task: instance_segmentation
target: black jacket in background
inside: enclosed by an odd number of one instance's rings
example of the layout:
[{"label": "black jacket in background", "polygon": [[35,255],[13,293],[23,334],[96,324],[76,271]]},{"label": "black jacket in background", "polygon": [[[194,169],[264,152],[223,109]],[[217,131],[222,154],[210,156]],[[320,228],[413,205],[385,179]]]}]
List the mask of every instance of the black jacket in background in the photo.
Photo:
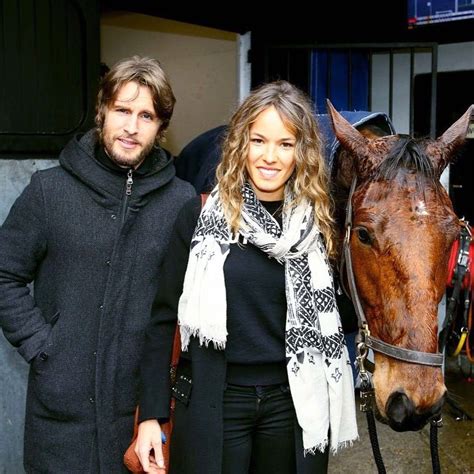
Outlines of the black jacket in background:
[{"label": "black jacket in background", "polygon": [[221,145],[227,130],[227,126],[219,126],[201,134],[195,138],[182,149],[175,162],[176,168],[176,173],[178,177],[191,183],[195,188],[197,193],[208,193],[213,189],[216,184],[215,173],[221,158]]}]

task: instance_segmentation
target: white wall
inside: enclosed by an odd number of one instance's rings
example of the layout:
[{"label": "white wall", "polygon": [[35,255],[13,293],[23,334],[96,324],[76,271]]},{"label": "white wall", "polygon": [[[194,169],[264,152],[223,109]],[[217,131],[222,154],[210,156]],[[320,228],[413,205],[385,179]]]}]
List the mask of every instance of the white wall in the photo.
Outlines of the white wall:
[{"label": "white wall", "polygon": [[[392,119],[395,129],[399,133],[409,133],[410,102],[409,98],[410,90],[410,55],[406,53],[396,53],[393,58],[393,100]],[[474,70],[474,42],[442,44],[438,48],[438,72]],[[389,113],[389,56],[385,54],[375,54],[372,60],[372,109]],[[414,75],[431,72],[431,53],[417,52],[414,58]],[[443,185],[448,189],[449,183],[449,165],[440,178]]]},{"label": "white wall", "polygon": [[[393,122],[398,133],[409,133],[409,86],[410,56],[406,53],[394,54],[393,107]],[[474,42],[465,42],[440,45],[438,49],[438,72],[474,70]],[[389,109],[389,56],[385,54],[378,54],[373,56],[372,69],[372,110],[383,111],[388,113]],[[415,54],[414,69],[415,74],[429,73],[431,69],[431,53],[420,52]]]},{"label": "white wall", "polygon": [[[28,365],[12,346],[6,340],[0,330],[0,473],[9,473],[20,474],[24,473],[22,466],[24,421],[26,390],[28,371]],[[29,182],[31,176],[35,171],[51,167],[58,164],[56,160],[8,159],[2,158],[0,162],[0,226],[3,222],[13,203]]]},{"label": "white wall", "polygon": [[101,60],[111,67],[119,59],[136,54],[150,56],[159,60],[170,79],[177,101],[174,113],[164,146],[175,154],[195,136],[209,129],[227,122],[238,101],[238,34],[139,14],[114,12],[103,15],[101,19]]},{"label": "white wall", "polygon": [[248,55],[251,48],[251,31],[239,36],[238,42],[239,46],[237,67],[238,79],[238,100],[240,104],[249,94],[251,90],[251,65],[248,61]]}]

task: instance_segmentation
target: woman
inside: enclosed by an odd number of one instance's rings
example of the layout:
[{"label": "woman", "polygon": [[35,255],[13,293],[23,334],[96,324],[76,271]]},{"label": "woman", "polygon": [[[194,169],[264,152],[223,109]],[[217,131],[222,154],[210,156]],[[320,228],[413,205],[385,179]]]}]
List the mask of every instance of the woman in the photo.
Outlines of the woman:
[{"label": "woman", "polygon": [[146,472],[162,472],[161,436],[159,423],[169,417],[169,360],[175,324],[178,318],[181,334],[182,354],[172,395],[177,399],[171,448],[171,471],[179,474],[320,473],[327,471],[328,449],[335,450],[357,438],[351,369],[336,305],[329,259],[335,254],[327,175],[321,152],[321,144],[310,101],[301,91],[287,82],[280,81],[265,85],[253,92],[233,115],[223,146],[222,159],[217,171],[218,186],[211,193],[202,211],[199,197],[185,205],[178,217],[164,267],[167,277],[156,298],[142,365],[143,384],[137,452]]}]

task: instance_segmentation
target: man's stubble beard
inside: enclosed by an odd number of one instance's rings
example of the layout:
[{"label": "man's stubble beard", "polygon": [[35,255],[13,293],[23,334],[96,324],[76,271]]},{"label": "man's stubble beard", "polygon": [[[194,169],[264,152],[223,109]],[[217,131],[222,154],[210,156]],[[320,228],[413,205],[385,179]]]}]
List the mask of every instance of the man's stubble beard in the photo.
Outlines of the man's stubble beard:
[{"label": "man's stubble beard", "polygon": [[146,158],[153,148],[156,142],[151,142],[144,146],[138,156],[134,157],[130,157],[114,152],[113,147],[115,140],[109,141],[103,134],[102,142],[105,151],[109,158],[116,164],[121,167],[126,168],[134,168],[141,164]]}]

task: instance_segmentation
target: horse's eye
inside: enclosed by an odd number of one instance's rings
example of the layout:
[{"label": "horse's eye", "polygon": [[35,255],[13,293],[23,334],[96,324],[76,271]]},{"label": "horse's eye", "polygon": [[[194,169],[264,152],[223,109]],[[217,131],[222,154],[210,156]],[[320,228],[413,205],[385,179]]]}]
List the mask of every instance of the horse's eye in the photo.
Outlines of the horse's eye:
[{"label": "horse's eye", "polygon": [[372,241],[371,237],[367,229],[363,228],[359,228],[358,230],[357,228],[357,236],[360,242],[366,245],[370,245]]}]

